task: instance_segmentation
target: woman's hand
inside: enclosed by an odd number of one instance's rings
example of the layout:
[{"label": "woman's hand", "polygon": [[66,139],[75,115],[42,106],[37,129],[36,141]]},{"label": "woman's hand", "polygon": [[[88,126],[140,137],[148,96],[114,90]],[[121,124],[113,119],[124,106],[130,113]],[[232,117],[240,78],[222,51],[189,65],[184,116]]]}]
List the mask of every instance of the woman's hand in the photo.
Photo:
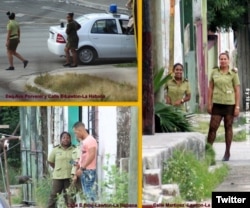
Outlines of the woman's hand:
[{"label": "woman's hand", "polygon": [[180,100],[178,100],[172,105],[176,106],[180,106],[182,103],[182,99]]},{"label": "woman's hand", "polygon": [[239,116],[240,110],[239,106],[236,106],[234,110],[234,117],[235,117]]},{"label": "woman's hand", "polygon": [[211,116],[212,112],[212,105],[210,103],[207,107],[207,111]]}]

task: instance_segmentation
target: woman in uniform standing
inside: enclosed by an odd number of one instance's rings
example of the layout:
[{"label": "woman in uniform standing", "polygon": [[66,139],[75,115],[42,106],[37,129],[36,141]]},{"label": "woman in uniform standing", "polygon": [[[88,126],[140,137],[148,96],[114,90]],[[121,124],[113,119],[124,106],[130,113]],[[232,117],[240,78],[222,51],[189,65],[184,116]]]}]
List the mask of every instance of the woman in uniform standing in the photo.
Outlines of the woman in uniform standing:
[{"label": "woman in uniform standing", "polygon": [[49,155],[48,160],[49,165],[53,168],[53,180],[52,189],[47,208],[56,208],[57,194],[60,194],[64,192],[64,197],[67,205],[68,204],[72,204],[73,200],[68,196],[66,196],[66,189],[70,186],[71,176],[72,166],[70,162],[72,159],[72,152],[74,151],[75,147],[71,145],[71,135],[67,132],[62,132],[60,136],[60,145],[56,146]]},{"label": "woman in uniform standing", "polygon": [[240,111],[240,83],[238,75],[236,70],[229,70],[229,56],[227,52],[219,54],[219,61],[220,65],[218,68],[214,68],[211,74],[209,83],[208,94],[208,103],[207,110],[209,114],[211,114],[210,124],[209,129],[207,141],[212,145],[216,137],[216,133],[222,119],[224,119],[225,137],[226,148],[224,156],[222,160],[224,161],[228,161],[230,157],[230,148],[232,140],[233,134],[233,130],[232,128],[234,117],[238,116]]},{"label": "woman in uniform standing", "polygon": [[24,69],[27,65],[29,60],[25,60],[20,54],[16,52],[17,47],[20,42],[20,29],[19,25],[15,19],[15,13],[13,13],[7,12],[7,16],[9,17],[9,21],[7,25],[7,32],[6,45],[8,58],[10,66],[5,70],[14,70],[13,57],[14,56],[15,56],[23,62]]},{"label": "woman in uniform standing", "polygon": [[183,65],[179,63],[176,63],[173,67],[173,71],[174,75],[172,79],[168,81],[165,87],[165,88],[167,92],[166,99],[166,103],[174,106],[177,107],[177,108],[185,111],[185,108],[184,103],[190,100],[191,96],[190,86],[188,80],[183,78]]}]

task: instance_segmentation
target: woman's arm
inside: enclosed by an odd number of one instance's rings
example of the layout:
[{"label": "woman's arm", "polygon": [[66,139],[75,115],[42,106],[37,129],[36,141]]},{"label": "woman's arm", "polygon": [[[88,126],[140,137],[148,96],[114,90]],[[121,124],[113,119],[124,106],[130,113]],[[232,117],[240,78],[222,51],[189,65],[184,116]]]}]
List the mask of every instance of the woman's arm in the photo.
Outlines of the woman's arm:
[{"label": "woman's arm", "polygon": [[234,116],[238,116],[240,111],[240,85],[236,85],[234,88],[235,94],[235,105]]},{"label": "woman's arm", "polygon": [[208,93],[208,100],[207,107],[207,111],[210,115],[212,112],[212,103],[213,93],[214,85],[213,81],[211,81],[209,82]]},{"label": "woman's arm", "polygon": [[10,34],[11,36],[11,31],[9,30],[7,30],[6,44],[6,46],[7,48],[9,44]]}]

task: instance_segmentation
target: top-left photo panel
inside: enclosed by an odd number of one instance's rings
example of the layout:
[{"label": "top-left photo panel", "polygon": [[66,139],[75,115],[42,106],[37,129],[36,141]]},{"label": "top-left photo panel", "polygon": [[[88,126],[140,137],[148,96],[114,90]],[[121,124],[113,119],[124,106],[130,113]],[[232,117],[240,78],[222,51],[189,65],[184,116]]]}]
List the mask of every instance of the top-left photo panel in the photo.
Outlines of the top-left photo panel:
[{"label": "top-left photo panel", "polygon": [[0,26],[0,102],[18,102],[22,101],[33,102],[114,102],[134,102],[138,101],[138,57],[138,23],[142,19],[138,15],[138,0],[43,0],[1,0],[0,17],[1,21]]}]

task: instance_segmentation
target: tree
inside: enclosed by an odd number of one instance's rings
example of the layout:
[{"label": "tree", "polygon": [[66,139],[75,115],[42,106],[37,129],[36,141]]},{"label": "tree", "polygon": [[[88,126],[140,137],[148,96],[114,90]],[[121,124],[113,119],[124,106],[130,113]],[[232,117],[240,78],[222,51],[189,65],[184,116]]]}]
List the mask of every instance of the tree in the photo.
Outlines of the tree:
[{"label": "tree", "polygon": [[241,108],[246,109],[246,90],[250,88],[250,63],[249,59],[250,47],[250,0],[207,0],[208,16],[208,28],[212,31],[216,31],[219,27],[227,30],[231,27],[234,31],[236,36],[237,48],[237,60],[239,71],[239,76],[241,84],[241,95],[242,97]]},{"label": "tree", "polygon": [[153,72],[152,51],[152,34],[150,20],[150,9],[151,7],[150,0],[144,0],[143,3],[143,27],[142,34],[143,32],[142,45],[142,57],[143,61],[142,66],[143,73],[142,82],[143,87],[142,88],[142,99],[143,105],[142,103],[143,109],[143,134],[146,135],[150,135],[154,134],[154,102],[153,81]]},{"label": "tree", "polygon": [[247,1],[248,0],[240,0],[234,1],[236,0],[207,0],[207,11],[208,29],[214,32],[219,28],[222,28],[227,29],[231,28],[235,30],[241,26],[243,26],[242,25],[244,21],[243,21],[242,17],[246,11],[246,9],[245,5]]}]

